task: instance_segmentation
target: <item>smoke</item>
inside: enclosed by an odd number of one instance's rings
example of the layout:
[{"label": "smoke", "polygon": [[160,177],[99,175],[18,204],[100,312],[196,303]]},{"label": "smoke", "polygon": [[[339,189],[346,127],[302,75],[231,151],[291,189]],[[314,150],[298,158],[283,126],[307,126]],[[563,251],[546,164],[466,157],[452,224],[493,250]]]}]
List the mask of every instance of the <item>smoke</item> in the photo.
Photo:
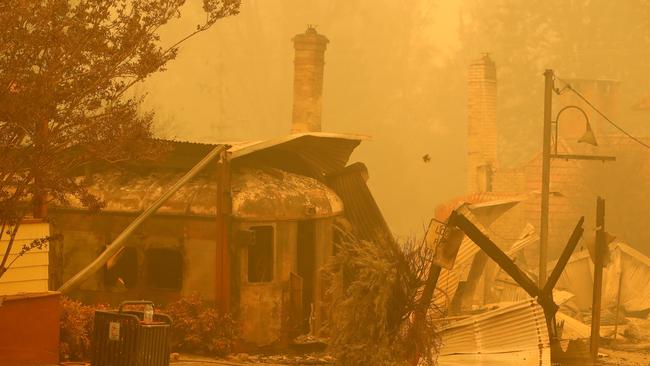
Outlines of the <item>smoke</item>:
[{"label": "smoke", "polygon": [[[240,15],[222,20],[213,29],[184,45],[177,58],[166,71],[150,79],[139,90],[148,94],[145,107],[155,111],[158,131],[161,135],[186,140],[213,142],[270,138],[289,134],[291,119],[293,71],[293,50],[291,38],[311,24],[331,40],[325,55],[325,73],[323,103],[323,131],[368,135],[373,138],[359,147],[351,160],[366,162],[370,171],[369,184],[392,229],[398,234],[421,234],[422,223],[428,219],[439,202],[465,192],[465,119],[449,120],[441,113],[437,95],[445,92],[444,80],[437,80],[436,70],[450,58],[458,44],[458,1],[442,1],[437,4],[422,0],[410,2],[409,6],[393,1],[343,1],[264,0],[260,1],[244,1]],[[202,21],[201,5],[194,2],[185,8],[181,18],[163,31],[162,40],[170,43]],[[420,158],[427,153],[433,160],[426,164]],[[457,107],[462,109],[464,101],[458,100]]]},{"label": "smoke", "polygon": [[[222,20],[215,27],[186,44],[168,70],[146,81],[139,91],[148,94],[145,107],[155,110],[158,130],[166,136],[186,140],[214,142],[271,138],[288,134],[291,126],[293,66],[292,37],[313,25],[330,40],[325,56],[323,104],[323,131],[370,135],[372,140],[361,144],[351,160],[366,162],[370,173],[370,186],[392,230],[399,235],[422,235],[422,225],[432,216],[436,205],[466,192],[467,120],[467,64],[485,52],[490,52],[497,65],[498,93],[498,151],[502,166],[522,163],[540,149],[541,137],[543,70],[552,67],[563,77],[621,79],[621,107],[626,110],[646,93],[650,76],[644,63],[650,48],[650,6],[640,0],[631,1],[633,6],[621,6],[614,2],[570,2],[559,0],[537,4],[512,0],[495,1],[483,0],[344,1],[306,0],[244,0],[240,15]],[[163,41],[172,42],[204,20],[199,2],[191,2],[184,10],[182,18],[164,30]],[[646,114],[618,114],[625,127],[640,135],[648,129]]]}]

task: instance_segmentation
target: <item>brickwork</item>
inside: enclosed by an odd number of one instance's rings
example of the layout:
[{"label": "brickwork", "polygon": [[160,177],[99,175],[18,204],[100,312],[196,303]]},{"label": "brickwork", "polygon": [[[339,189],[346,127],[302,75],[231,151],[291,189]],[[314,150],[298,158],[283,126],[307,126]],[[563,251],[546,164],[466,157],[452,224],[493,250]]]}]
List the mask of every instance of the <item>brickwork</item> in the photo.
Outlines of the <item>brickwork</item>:
[{"label": "brickwork", "polygon": [[468,177],[467,188],[469,193],[491,190],[489,186],[484,181],[486,165],[493,172],[497,167],[497,135],[496,112],[497,89],[495,64],[487,54],[485,56],[471,63],[468,72],[468,139],[467,143],[468,149]]},{"label": "brickwork", "polygon": [[324,54],[328,41],[326,37],[317,33],[315,29],[310,27],[305,33],[297,35],[293,38],[295,51],[294,68],[294,91],[293,108],[292,133],[315,132],[321,131],[322,100],[324,64]]},{"label": "brickwork", "polygon": [[[519,238],[526,223],[524,215],[524,206],[521,202],[509,210],[505,213],[490,226],[491,231],[495,234],[499,245],[507,247]],[[525,177],[523,172],[519,169],[514,170],[502,170],[495,172],[493,183],[494,192],[501,192],[512,196],[516,196],[524,192]]]},{"label": "brickwork", "polygon": [[[549,232],[548,236],[549,256],[551,260],[559,255],[579,217],[584,214],[574,202],[581,201],[584,191],[582,182],[579,178],[582,162],[575,161],[551,160],[551,167],[549,210]],[[541,154],[539,154],[521,169],[525,176],[524,192],[537,192],[523,204],[524,221],[533,225],[539,234],[541,211]],[[531,247],[526,254],[531,263],[538,263],[538,248]]]}]

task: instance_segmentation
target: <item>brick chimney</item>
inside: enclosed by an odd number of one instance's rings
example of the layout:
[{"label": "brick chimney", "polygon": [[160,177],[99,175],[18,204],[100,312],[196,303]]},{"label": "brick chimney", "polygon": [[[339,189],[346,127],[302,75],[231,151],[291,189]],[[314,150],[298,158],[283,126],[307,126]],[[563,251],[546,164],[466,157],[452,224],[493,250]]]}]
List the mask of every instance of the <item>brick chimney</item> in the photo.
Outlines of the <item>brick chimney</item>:
[{"label": "brick chimney", "polygon": [[325,36],[318,34],[313,26],[309,26],[305,33],[296,35],[293,39],[295,51],[294,68],[294,95],[293,104],[292,133],[317,132],[321,131],[322,93],[323,88],[324,54],[327,46],[328,40]]},{"label": "brick chimney", "polygon": [[497,94],[496,71],[495,65],[487,53],[484,56],[470,64],[468,72],[468,138],[467,142],[468,154],[468,193],[492,191],[492,178],[497,162],[497,134],[496,111]]}]

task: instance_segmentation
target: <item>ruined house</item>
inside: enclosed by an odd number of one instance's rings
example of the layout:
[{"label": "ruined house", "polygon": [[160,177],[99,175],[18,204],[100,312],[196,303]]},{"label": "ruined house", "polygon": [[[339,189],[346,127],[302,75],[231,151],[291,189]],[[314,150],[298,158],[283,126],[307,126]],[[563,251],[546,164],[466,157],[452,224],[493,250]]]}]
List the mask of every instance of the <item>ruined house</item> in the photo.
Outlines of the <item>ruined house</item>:
[{"label": "ruined house", "polygon": [[[650,254],[650,234],[643,218],[650,214],[650,197],[642,187],[650,176],[650,166],[647,162],[647,150],[614,128],[587,104],[564,87],[565,80],[555,80],[559,95],[554,96],[552,120],[563,107],[576,105],[585,111],[595,135],[598,146],[577,143],[585,131],[585,118],[576,110],[567,110],[560,119],[557,140],[558,154],[573,154],[615,156],[616,162],[607,162],[552,159],[550,177],[549,260],[556,258],[579,217],[584,215],[588,226],[594,226],[596,196],[601,195],[608,200],[608,230],[646,254]],[[506,148],[508,142],[497,140],[499,128],[497,113],[497,69],[493,60],[487,55],[471,63],[468,74],[468,193],[489,192],[499,195],[529,194],[529,198],[502,218],[493,228],[498,234],[511,241],[516,239],[527,224],[532,224],[537,230],[540,223],[541,151],[522,152]],[[598,109],[615,121],[636,112],[621,105],[621,82],[614,80],[574,79],[566,80]],[[525,254],[531,264],[537,263],[536,252],[533,247]],[[539,134],[530,137],[533,142],[542,139]],[[643,102],[632,107],[640,111]],[[540,131],[542,126],[540,109]],[[648,138],[640,139],[649,143]]]},{"label": "ruined house", "polygon": [[[647,150],[613,128],[587,104],[570,91],[562,90],[564,81],[556,80],[556,86],[561,94],[554,96],[553,119],[564,106],[577,105],[585,111],[595,134],[598,146],[577,143],[585,130],[585,119],[579,112],[571,110],[563,113],[556,138],[559,154],[574,154],[616,156],[616,162],[565,160],[552,159],[551,164],[549,210],[549,261],[556,260],[579,218],[585,215],[587,231],[594,228],[595,197],[601,195],[607,199],[607,230],[621,240],[645,254],[650,254],[650,234],[644,220],[650,213],[650,195],[642,188],[650,178],[650,166],[646,157]],[[517,261],[535,279],[537,275],[539,246],[538,239],[540,219],[541,167],[541,152],[533,151],[528,154],[499,147],[497,139],[499,128],[497,112],[497,67],[489,55],[485,55],[470,63],[468,70],[468,153],[467,160],[468,182],[468,195],[448,202],[442,208],[458,201],[475,202],[520,198],[520,203],[512,207],[488,227],[496,240],[505,252],[522,240],[531,241],[516,254]],[[462,295],[473,297],[478,304],[501,301],[512,296],[505,295],[512,285],[499,283],[494,265],[479,254],[471,262],[471,266],[461,278],[461,287],[470,286],[475,293]],[[567,81],[603,113],[616,121],[622,114],[620,102],[621,82],[612,80],[572,79]],[[469,273],[489,273],[487,283],[484,277],[471,279],[475,284],[470,283]],[[633,107],[643,114],[643,99]],[[538,134],[530,139],[542,138]],[[649,138],[641,138],[647,143]]]},{"label": "ruined house", "polygon": [[[325,282],[321,269],[334,250],[336,238],[333,222],[345,219],[359,237],[369,239],[391,234],[366,184],[369,174],[362,163],[347,165],[352,151],[363,141],[362,137],[321,132],[321,100],[325,50],[328,40],[310,28],[294,38],[295,64],[293,120],[290,135],[263,141],[231,143],[227,153],[184,186],[173,196],[128,239],[127,245],[107,262],[104,269],[85,282],[72,295],[87,302],[115,304],[126,299],[150,299],[161,305],[196,292],[222,309],[233,313],[240,321],[243,341],[258,346],[275,344],[309,332],[316,336],[323,332],[326,317]],[[95,167],[85,174],[92,182],[90,190],[107,204],[100,213],[89,213],[80,202],[71,201],[66,207],[51,207],[51,231],[62,234],[64,239],[50,249],[50,288],[56,289],[95,259],[128,224],[218,144],[206,144],[178,141],[158,141],[172,149],[163,160],[152,162],[131,162],[118,170]]]}]

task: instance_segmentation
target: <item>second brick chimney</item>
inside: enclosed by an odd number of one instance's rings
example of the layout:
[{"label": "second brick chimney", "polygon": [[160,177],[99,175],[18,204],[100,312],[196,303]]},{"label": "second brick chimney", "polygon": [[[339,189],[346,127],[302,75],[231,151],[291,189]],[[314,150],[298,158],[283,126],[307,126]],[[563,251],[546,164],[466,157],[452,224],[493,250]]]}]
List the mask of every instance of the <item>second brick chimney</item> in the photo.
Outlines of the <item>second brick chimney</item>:
[{"label": "second brick chimney", "polygon": [[492,191],[492,175],[496,167],[497,159],[497,126],[496,107],[497,89],[496,70],[495,65],[490,56],[487,54],[470,64],[468,75],[468,138],[467,142],[468,150],[468,193]]},{"label": "second brick chimney", "polygon": [[321,131],[322,93],[323,88],[324,56],[328,41],[326,37],[317,33],[313,27],[309,26],[305,33],[296,35],[293,39],[295,51],[294,68],[294,95],[293,102],[292,133],[317,132]]}]

